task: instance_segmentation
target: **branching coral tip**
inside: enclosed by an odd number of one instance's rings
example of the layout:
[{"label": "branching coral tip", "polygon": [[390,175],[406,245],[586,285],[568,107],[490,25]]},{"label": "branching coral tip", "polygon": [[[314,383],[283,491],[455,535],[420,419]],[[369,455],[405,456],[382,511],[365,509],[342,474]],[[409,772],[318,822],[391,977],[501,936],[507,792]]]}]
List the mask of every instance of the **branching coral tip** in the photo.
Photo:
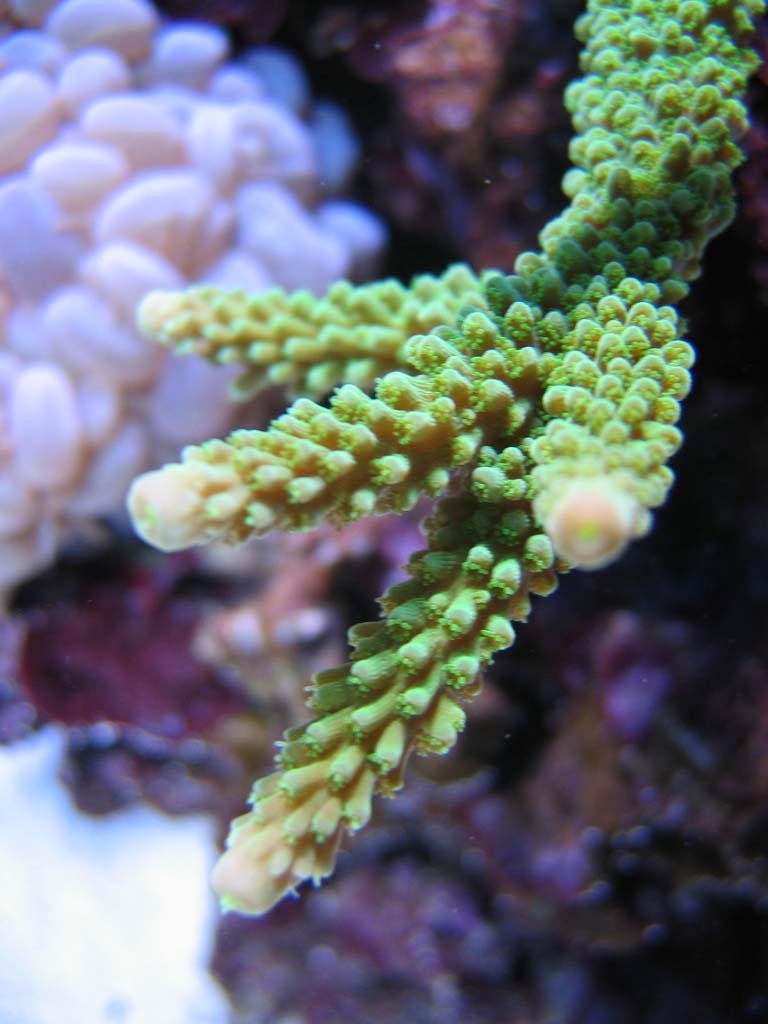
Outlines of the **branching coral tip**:
[{"label": "branching coral tip", "polygon": [[[341,837],[368,822],[373,794],[399,790],[410,752],[447,752],[464,724],[463,704],[477,692],[482,667],[515,637],[510,621],[527,618],[531,596],[553,590],[559,570],[605,566],[649,528],[651,510],[663,503],[673,477],[667,464],[682,440],[676,424],[694,356],[673,304],[685,296],[707,241],[729,223],[735,209],[730,174],[742,158],[736,143],[746,128],[743,92],[756,60],[748,46],[754,20],[764,7],[756,0],[592,0],[577,25],[584,74],[565,94],[576,132],[564,188],[571,205],[541,233],[542,252],[521,254],[510,277],[453,266],[441,277],[417,277],[409,288],[391,280],[357,288],[340,281],[322,297],[273,290],[257,297],[208,287],[146,299],[139,319],[159,341],[222,363],[241,363],[240,394],[279,382],[300,397],[265,431],[244,430],[184,451],[182,462],[138,479],[130,497],[131,513],[145,537],[165,549],[217,539],[235,542],[272,529],[306,530],[325,518],[337,522],[410,508],[423,493],[438,499],[423,526],[426,548],[409,559],[407,580],[390,587],[381,598],[382,619],[350,630],[350,662],[315,675],[308,702],[314,719],[287,732],[273,772],[253,787],[250,811],[236,821],[213,880],[226,908],[261,914],[307,877],[317,883],[331,872]],[[314,401],[333,391],[327,406]]]}]

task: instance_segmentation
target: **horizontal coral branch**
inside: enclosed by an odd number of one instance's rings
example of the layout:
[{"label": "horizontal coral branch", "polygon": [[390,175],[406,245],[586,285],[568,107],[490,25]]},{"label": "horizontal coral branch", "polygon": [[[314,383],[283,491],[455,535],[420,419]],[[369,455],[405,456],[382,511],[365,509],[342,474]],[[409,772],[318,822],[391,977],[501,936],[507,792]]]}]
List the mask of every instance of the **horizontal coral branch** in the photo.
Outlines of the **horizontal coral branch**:
[{"label": "horizontal coral branch", "polygon": [[349,383],[336,391],[328,408],[302,398],[266,430],[240,430],[223,440],[185,448],[182,462],[143,475],[134,482],[127,502],[139,532],[153,545],[169,551],[218,538],[234,542],[275,529],[307,529],[324,517],[340,521],[411,508],[423,492],[435,496],[447,486],[451,472],[473,460],[486,433],[513,435],[526,422],[538,384],[533,350],[506,342],[492,320],[480,309],[463,316],[462,331],[447,328],[435,334],[410,338],[402,353],[413,374],[393,370],[378,381],[373,398]]},{"label": "horizontal coral branch", "polygon": [[464,265],[454,265],[439,277],[419,275],[406,287],[393,278],[357,287],[346,280],[335,282],[324,296],[318,297],[306,290],[287,292],[275,287],[256,295],[205,284],[181,291],[155,291],[146,296],[138,310],[138,326],[146,335],[183,353],[196,353],[220,364],[240,364],[246,369],[235,382],[236,394],[243,398],[268,385],[282,385],[295,394],[321,398],[339,384],[352,383],[366,389],[387,372],[404,366],[401,349],[410,337],[453,322],[461,306],[485,307],[485,299],[480,280]]}]

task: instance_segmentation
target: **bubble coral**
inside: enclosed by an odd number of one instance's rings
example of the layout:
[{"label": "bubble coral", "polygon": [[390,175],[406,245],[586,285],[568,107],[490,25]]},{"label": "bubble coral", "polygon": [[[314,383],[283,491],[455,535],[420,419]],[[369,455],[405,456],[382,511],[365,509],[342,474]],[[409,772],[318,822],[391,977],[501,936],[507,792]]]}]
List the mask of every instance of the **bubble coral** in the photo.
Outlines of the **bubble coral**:
[{"label": "bubble coral", "polygon": [[315,674],[309,702],[315,720],[287,731],[275,772],[254,785],[251,811],[236,820],[213,879],[226,907],[261,914],[306,877],[317,882],[331,871],[342,835],[359,829],[370,819],[372,796],[398,790],[411,751],[445,753],[464,724],[462,704],[477,693],[482,667],[515,637],[510,621],[528,617],[531,596],[552,592],[560,569],[603,566],[648,529],[673,480],[667,463],[681,443],[680,402],[688,394],[693,353],[674,307],[698,275],[704,246],[734,215],[731,171],[742,159],[736,142],[746,130],[743,90],[757,60],[747,45],[760,0],[591,0],[577,26],[584,74],[565,93],[575,130],[564,188],[571,205],[540,234],[542,252],[521,254],[511,275],[476,276],[459,266],[425,286],[435,310],[434,293],[456,313],[436,325],[424,324],[389,350],[395,368],[381,368],[370,397],[353,377],[367,353],[363,325],[408,333],[401,310],[426,289],[420,278],[409,291],[389,281],[328,295],[312,304],[298,294],[268,293],[262,299],[197,290],[145,299],[144,311],[155,329],[158,308],[164,311],[161,339],[261,373],[263,338],[294,380],[312,382],[303,364],[329,368],[325,332],[336,330],[346,343],[328,408],[302,396],[265,431],[238,430],[228,438],[185,449],[181,462],[144,475],[133,485],[128,502],[138,529],[150,542],[168,550],[217,539],[236,541],[274,529],[307,529],[323,518],[339,522],[412,507],[422,492],[439,499],[425,524],[426,548],[409,559],[407,579],[381,596],[382,620],[352,627],[350,663]]},{"label": "bubble coral", "polygon": [[311,106],[301,71],[288,56],[265,48],[232,62],[225,33],[216,27],[193,23],[163,24],[149,0],[10,0],[0,3],[0,590],[7,589],[49,563],[61,542],[95,518],[118,510],[131,477],[184,444],[224,430],[229,423],[228,374],[198,359],[170,360],[133,329],[134,307],[151,288],[173,288],[201,278],[258,290],[273,284],[322,290],[338,276],[366,271],[384,236],[378,221],[358,205],[328,198],[343,187],[355,149],[342,115],[326,105]]}]

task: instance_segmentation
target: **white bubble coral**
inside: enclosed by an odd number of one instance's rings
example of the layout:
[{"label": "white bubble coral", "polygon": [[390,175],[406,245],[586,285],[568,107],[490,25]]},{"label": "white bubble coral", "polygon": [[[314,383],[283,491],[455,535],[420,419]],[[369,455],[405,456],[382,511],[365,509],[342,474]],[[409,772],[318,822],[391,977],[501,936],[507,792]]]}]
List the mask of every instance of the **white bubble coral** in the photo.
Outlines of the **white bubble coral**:
[{"label": "white bubble coral", "polygon": [[140,298],[151,289],[173,289],[200,279],[253,290],[274,284],[322,291],[339,276],[369,273],[384,236],[378,220],[355,204],[332,198],[348,178],[356,149],[342,115],[311,107],[302,73],[290,57],[264,48],[231,63],[226,35],[213,25],[164,24],[148,0],[0,0],[0,590],[6,590],[49,563],[62,542],[93,518],[120,510],[129,482],[143,469],[170,456],[180,445],[224,432],[229,425],[228,372],[190,357],[176,361],[136,333],[133,313]]}]

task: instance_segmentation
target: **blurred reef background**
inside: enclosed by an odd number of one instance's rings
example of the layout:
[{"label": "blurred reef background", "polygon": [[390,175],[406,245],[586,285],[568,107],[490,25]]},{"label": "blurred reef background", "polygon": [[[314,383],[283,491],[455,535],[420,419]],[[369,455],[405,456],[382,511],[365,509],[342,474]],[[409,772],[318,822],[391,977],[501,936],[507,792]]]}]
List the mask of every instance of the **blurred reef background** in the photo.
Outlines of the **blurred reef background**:
[{"label": "blurred reef background", "polygon": [[[105,822],[147,808],[178,817],[205,816],[211,854],[286,725],[303,717],[302,690],[311,672],[342,657],[346,627],[376,614],[374,599],[417,545],[419,514],[255,543],[241,550],[161,555],[133,540],[119,511],[126,481],[154,457],[230,423],[224,379],[189,385],[184,429],[176,415],[182,384],[167,383],[163,366],[133,376],[141,357],[122,333],[121,373],[87,379],[70,354],[89,295],[119,332],[130,320],[105,293],[161,272],[194,281],[216,270],[290,284],[280,273],[307,274],[298,284],[322,288],[324,275],[398,276],[440,271],[452,259],[505,270],[559,209],[570,129],[561,90],[576,75],[575,0],[426,0],[422,3],[167,0],[157,6],[170,25],[191,20],[219,26],[236,63],[261,79],[252,101],[268,93],[281,143],[254,172],[268,114],[248,122],[255,146],[225,169],[207,153],[168,159],[214,182],[187,237],[211,247],[199,266],[185,252],[160,251],[177,226],[156,192],[158,215],[141,238],[123,225],[117,197],[135,186],[131,128],[74,110],[46,129],[43,91],[22,162],[0,168],[0,386],[0,495],[16,494],[2,531],[7,612],[0,626],[0,740],[9,756],[53,728],[60,746],[49,778],[61,777],[79,812]],[[170,1008],[156,1023],[229,1019],[238,1024],[755,1024],[768,1020],[768,449],[768,74],[765,63],[750,85],[749,159],[737,176],[739,217],[707,250],[703,275],[682,307],[698,357],[682,423],[687,442],[673,463],[678,480],[650,535],[600,573],[572,572],[549,599],[537,602],[513,649],[497,657],[452,757],[411,761],[408,785],[396,801],[379,801],[373,823],[348,845],[331,882],[257,920],[205,917],[204,957],[232,1008],[194,1017]],[[41,199],[30,216],[50,241],[48,274],[31,281],[11,258],[22,202],[55,185],[73,206],[63,233]],[[0,111],[15,102],[6,78],[21,66],[20,10],[33,34],[53,4],[0,1]],[[65,159],[40,161],[44,148],[87,146],[112,219],[93,197],[74,197]],[[299,236],[307,265],[269,259],[269,233],[257,238],[248,218],[267,199],[287,212],[273,233]],[[14,452],[14,423],[29,423],[24,396],[38,387],[59,403],[37,446]],[[51,495],[39,492],[40,452],[58,422],[60,480]],[[123,56],[137,93],[153,89],[174,61],[148,69],[142,47]],[[187,87],[230,102],[244,78],[211,85],[212,67]],[[248,414],[258,424],[282,406],[280,395],[264,397]],[[110,502],[93,502],[95,466],[110,479]],[[121,1013],[92,1020],[145,1021],[127,995]],[[768,59],[768,24],[761,24],[756,45]],[[180,107],[169,91],[162,112],[172,119]],[[159,21],[141,30],[149,48]],[[176,871],[166,855],[155,875]],[[18,499],[20,473],[31,505]],[[3,837],[15,820],[2,810]]]}]

